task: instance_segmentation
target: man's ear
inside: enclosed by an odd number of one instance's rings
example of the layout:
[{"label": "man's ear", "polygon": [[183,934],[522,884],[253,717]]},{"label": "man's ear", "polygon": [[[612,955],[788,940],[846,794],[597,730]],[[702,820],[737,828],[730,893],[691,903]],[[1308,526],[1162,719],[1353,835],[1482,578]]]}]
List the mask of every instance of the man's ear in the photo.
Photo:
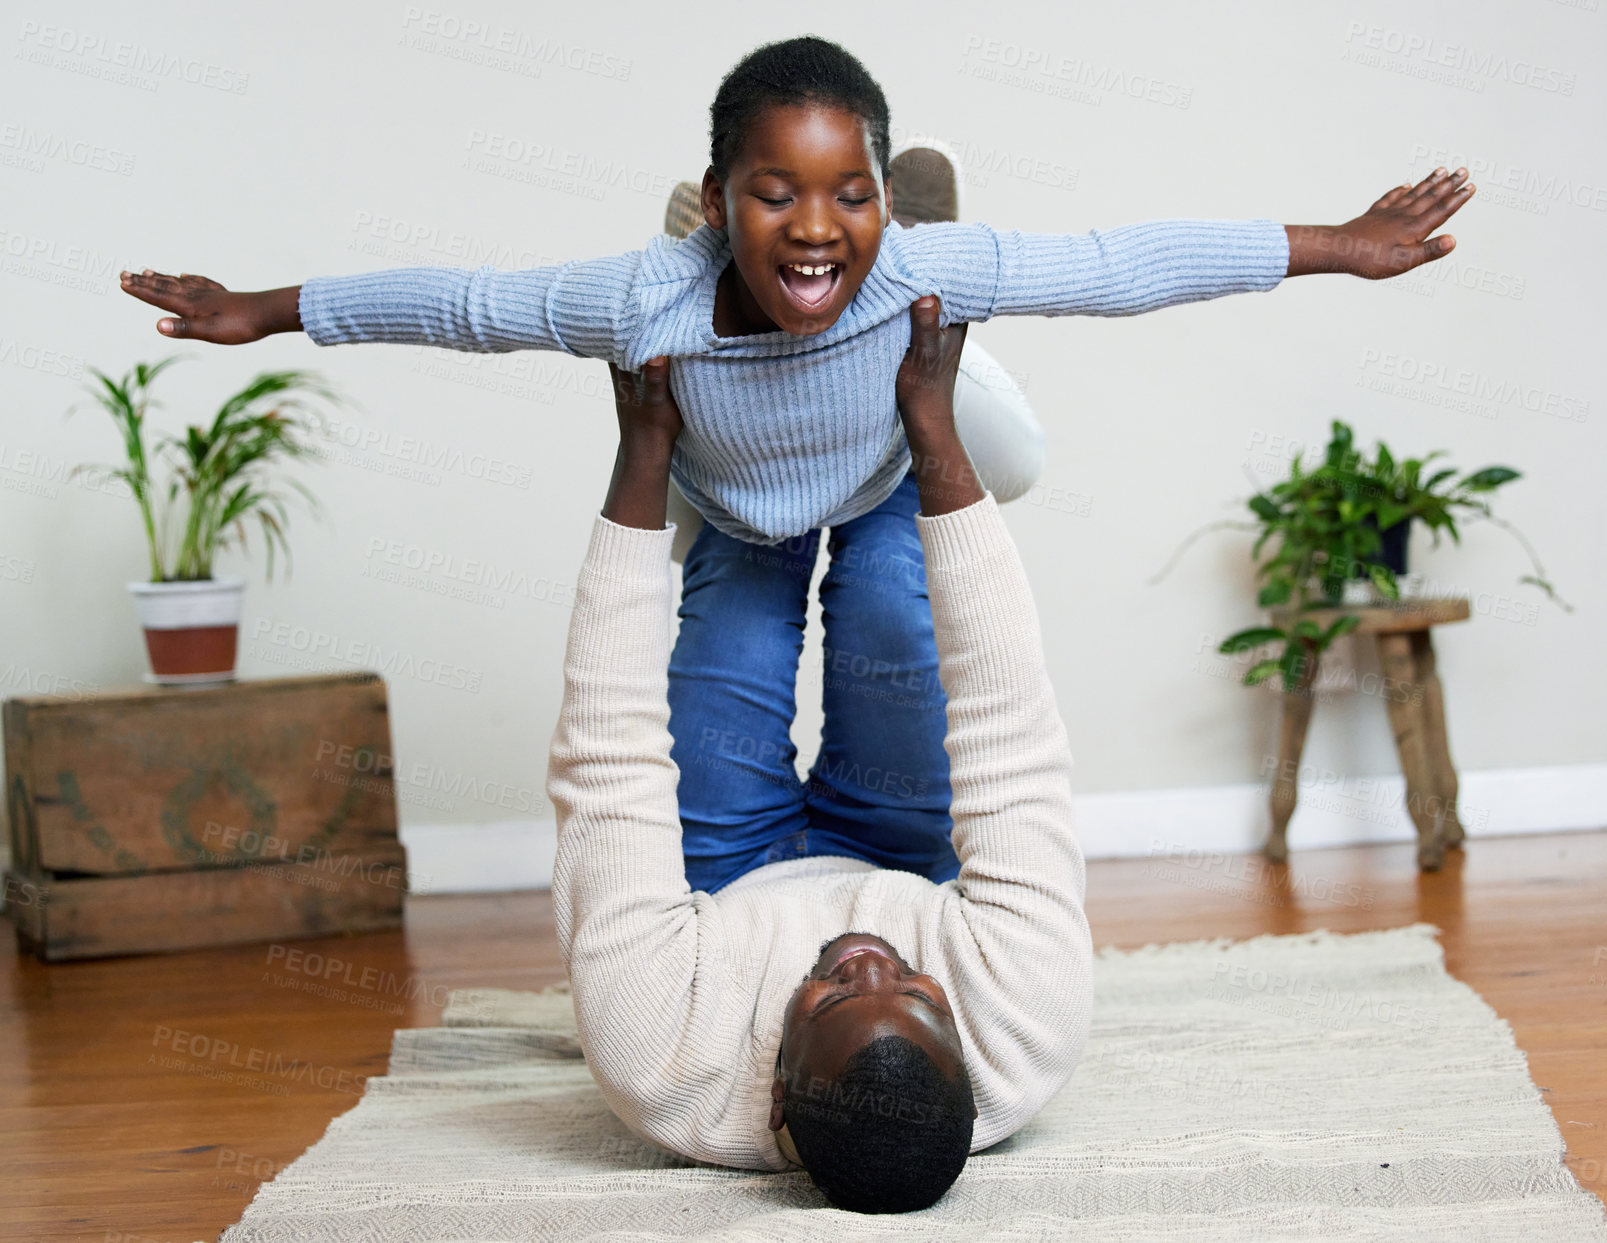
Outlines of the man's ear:
[{"label": "man's ear", "polygon": [[768,1129],[774,1132],[780,1130],[785,1123],[784,1112],[785,1086],[784,1078],[778,1074],[772,1081],[771,1095],[772,1101],[768,1122]]},{"label": "man's ear", "polygon": [[724,229],[727,222],[727,212],[723,187],[711,165],[704,173],[701,188],[701,200],[705,221],[714,229]]}]

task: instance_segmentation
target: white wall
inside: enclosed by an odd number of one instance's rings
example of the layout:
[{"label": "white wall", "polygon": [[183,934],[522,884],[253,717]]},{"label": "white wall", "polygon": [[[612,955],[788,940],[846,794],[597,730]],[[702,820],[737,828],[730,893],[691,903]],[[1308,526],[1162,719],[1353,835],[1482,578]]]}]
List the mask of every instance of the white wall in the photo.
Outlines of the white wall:
[{"label": "white wall", "polygon": [[[1527,561],[1502,531],[1471,528],[1461,546],[1412,552],[1444,589],[1474,594],[1481,616],[1438,635],[1455,757],[1464,774],[1601,764],[1604,420],[1601,334],[1607,188],[1603,130],[1607,21],[1598,0],[1528,4],[902,5],[816,4],[808,12],[746,5],[317,4],[270,6],[59,4],[12,7],[0,106],[0,693],[105,687],[138,679],[144,655],[124,586],[145,564],[133,504],[66,481],[67,466],[116,456],[112,428],[94,408],[65,419],[87,365],[115,372],[175,348],[153,331],[157,313],[118,292],[121,267],[201,272],[239,288],[276,287],[313,275],[426,263],[527,265],[632,248],[660,227],[665,189],[705,165],[707,106],[723,70],[759,41],[811,31],[844,41],[884,83],[896,135],[935,134],[968,157],[967,216],[1001,226],[1072,231],[1167,215],[1256,216],[1326,224],[1357,214],[1385,189],[1445,162],[1472,164],[1479,187],[1450,260],[1393,286],[1332,277],[1132,320],[996,321],[975,337],[1020,377],[1050,436],[1043,488],[1007,512],[1034,578],[1058,689],[1086,795],[1240,786],[1258,781],[1275,737],[1275,698],[1245,690],[1211,652],[1220,636],[1255,620],[1247,538],[1227,534],[1198,546],[1161,586],[1145,584],[1187,533],[1278,472],[1287,441],[1321,441],[1335,416],[1405,452],[1445,447],[1462,467],[1508,462],[1527,475],[1499,499],[1579,611],[1567,616],[1518,583]],[[546,355],[474,356],[398,347],[317,347],[289,336],[239,350],[202,346],[163,383],[169,426],[200,418],[259,368],[316,367],[359,402],[348,433],[386,438],[309,471],[329,518],[294,522],[295,577],[264,587],[256,561],[230,562],[250,575],[242,671],[260,677],[289,670],[315,631],[342,651],[461,668],[462,690],[393,670],[390,683],[404,822],[411,828],[545,818],[544,756],[559,702],[566,597],[612,461],[613,423],[602,364]],[[1317,713],[1306,758],[1342,784],[1397,771],[1381,700],[1342,685]],[[510,570],[525,589],[486,603],[376,579],[389,546]],[[513,463],[529,487],[486,483],[465,466],[423,480],[396,473],[402,437]],[[1426,366],[1499,392],[1473,411],[1448,407],[1394,373]],[[819,656],[806,665],[799,739],[812,753]],[[1346,642],[1337,652],[1364,685],[1377,660]],[[511,144],[542,153],[522,164],[487,154]],[[1525,407],[1525,399],[1585,412],[1577,421]]]}]

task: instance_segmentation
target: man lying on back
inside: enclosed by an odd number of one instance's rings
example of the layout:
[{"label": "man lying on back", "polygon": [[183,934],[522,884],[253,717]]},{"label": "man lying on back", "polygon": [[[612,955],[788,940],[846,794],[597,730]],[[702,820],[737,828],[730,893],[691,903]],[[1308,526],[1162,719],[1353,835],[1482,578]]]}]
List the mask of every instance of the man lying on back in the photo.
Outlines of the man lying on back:
[{"label": "man lying on back", "polygon": [[[954,429],[952,393],[964,328],[939,329],[936,298],[911,307],[912,337],[896,390],[915,468],[884,506],[833,531],[832,540],[856,541],[851,565],[883,567],[821,589],[828,633],[851,634],[872,665],[896,668],[909,636],[910,592],[929,599],[948,711],[946,737],[932,734],[918,701],[827,694],[822,748],[878,770],[939,768],[946,747],[951,799],[942,813],[958,874],[935,884],[930,809],[855,787],[828,807],[789,770],[779,777],[734,750],[737,779],[763,784],[769,849],[756,849],[746,787],[691,778],[671,757],[677,740],[699,736],[683,719],[671,733],[672,528],[664,529],[670,458],[681,423],[662,358],[615,380],[621,439],[614,474],[578,582],[548,784],[560,826],[553,888],[558,932],[587,1062],[608,1104],[635,1133],[695,1160],[765,1171],[802,1165],[834,1205],[863,1212],[906,1212],[938,1201],[974,1152],[1014,1134],[1066,1083],[1090,1028],[1091,964],[1083,856],[1071,829],[1070,753],[1044,662],[1041,633],[1022,564],[991,496],[982,491]],[[731,670],[773,677],[764,658],[796,665],[814,544],[789,552],[739,553],[702,595],[688,582],[681,626],[703,627]],[[742,722],[754,754],[790,756],[791,698],[756,703],[735,671],[694,706],[683,693],[676,710]],[[682,824],[697,826],[697,870],[707,873],[724,824],[739,868],[711,890],[689,885]]]}]

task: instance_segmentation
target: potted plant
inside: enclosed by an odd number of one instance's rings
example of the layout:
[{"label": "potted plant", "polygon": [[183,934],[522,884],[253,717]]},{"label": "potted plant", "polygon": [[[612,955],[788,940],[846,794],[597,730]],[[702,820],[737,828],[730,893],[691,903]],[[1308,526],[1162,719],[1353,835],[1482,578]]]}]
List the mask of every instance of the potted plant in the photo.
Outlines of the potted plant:
[{"label": "potted plant", "polygon": [[[1446,452],[1437,449],[1424,457],[1397,462],[1386,445],[1379,441],[1371,458],[1364,458],[1353,449],[1353,433],[1347,424],[1335,421],[1327,460],[1354,461],[1370,503],[1362,522],[1381,537],[1374,558],[1398,578],[1407,573],[1407,551],[1412,520],[1421,518],[1433,533],[1435,548],[1443,530],[1459,543],[1456,515],[1458,510],[1502,525],[1521,540],[1535,565],[1536,574],[1520,579],[1539,586],[1555,599],[1554,592],[1541,576],[1533,551],[1510,524],[1505,524],[1492,513],[1485,495],[1522,476],[1510,467],[1492,466],[1460,476],[1455,468],[1443,468],[1424,479],[1427,466]],[[1357,577],[1372,577],[1369,570],[1358,567]]]},{"label": "potted plant", "polygon": [[[270,484],[277,468],[289,461],[316,455],[310,437],[320,417],[304,398],[338,399],[313,372],[281,371],[261,373],[224,402],[208,426],[190,425],[182,436],[163,434],[147,449],[146,422],[152,382],[180,356],[150,364],[138,363],[118,381],[91,367],[98,383],[87,387],[122,435],[126,465],[88,465],[75,469],[126,483],[140,512],[149,558],[149,580],[129,583],[144,632],[151,669],[146,680],[164,684],[208,683],[233,679],[244,579],[233,576],[213,577],[216,554],[235,546],[246,549],[247,522],[257,522],[267,551],[267,579],[272,581],[276,547],[289,559],[285,497]],[[318,502],[300,482],[284,479],[316,511]],[[157,478],[156,466],[166,467],[166,484]]]},{"label": "potted plant", "polygon": [[[1282,641],[1282,652],[1253,664],[1244,675],[1244,684],[1254,686],[1278,674],[1286,692],[1298,691],[1305,673],[1332,643],[1361,623],[1355,614],[1343,615],[1324,628],[1301,612],[1399,599],[1398,576],[1405,574],[1405,538],[1415,517],[1430,527],[1437,547],[1442,531],[1459,544],[1458,514],[1488,520],[1512,533],[1528,552],[1534,572],[1519,580],[1537,586],[1563,607],[1526,538],[1491,512],[1487,495],[1522,476],[1510,467],[1492,466],[1460,475],[1456,468],[1443,468],[1424,478],[1425,467],[1445,454],[1439,449],[1422,458],[1398,460],[1380,440],[1370,458],[1356,450],[1351,426],[1335,419],[1321,465],[1308,471],[1297,453],[1287,478],[1250,497],[1247,503],[1256,521],[1213,523],[1190,536],[1173,560],[1204,532],[1225,527],[1259,532],[1252,550],[1260,580],[1259,606],[1287,609],[1294,619],[1289,626],[1266,625],[1245,629],[1221,641],[1219,652],[1232,655]],[[1358,577],[1370,586],[1371,599],[1347,599],[1346,584]]]}]

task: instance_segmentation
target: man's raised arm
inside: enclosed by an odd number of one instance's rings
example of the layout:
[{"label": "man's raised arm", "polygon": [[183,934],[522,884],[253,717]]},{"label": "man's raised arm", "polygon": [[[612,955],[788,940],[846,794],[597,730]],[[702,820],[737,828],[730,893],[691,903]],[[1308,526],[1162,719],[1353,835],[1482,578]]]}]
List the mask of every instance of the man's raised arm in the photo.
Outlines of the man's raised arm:
[{"label": "man's raised arm", "polygon": [[673,528],[664,529],[669,462],[681,417],[668,397],[667,362],[657,358],[638,376],[615,374],[621,438],[613,479],[578,580],[564,666],[565,694],[551,749],[547,787],[559,821],[552,895],[561,954],[570,978],[583,1050],[597,1084],[613,1111],[636,1132],[687,1152],[688,1049],[699,1046],[692,1013],[699,938],[697,913],[684,871],[677,797],[678,772],[671,758],[667,680],[673,610],[670,557]]},{"label": "man's raised arm", "polygon": [[954,428],[951,379],[965,329],[938,330],[935,299],[921,299],[912,310],[911,346],[898,377],[898,399],[921,499],[919,519],[943,687],[949,700],[947,746],[951,763],[953,838],[961,863],[958,886],[969,901],[995,907],[1008,918],[1063,926],[1067,917],[1080,924],[1085,883],[1083,858],[1071,828],[1070,752],[1046,670],[1041,633],[1025,571],[993,498],[984,493]]},{"label": "man's raised arm", "polygon": [[677,795],[678,772],[671,758],[667,688],[673,597],[669,568],[673,528],[664,528],[669,465],[681,418],[668,394],[667,365],[660,358],[636,376],[614,372],[621,438],[607,500],[595,524],[577,587],[564,664],[565,692],[549,761],[548,791],[558,814],[558,849],[554,880],[555,916],[564,962],[593,953],[606,957],[637,936],[660,942],[674,911],[691,902],[683,863]]},{"label": "man's raised arm", "polygon": [[966,933],[944,962],[950,995],[965,998],[963,1030],[972,1048],[1014,1051],[1004,1062],[1031,1068],[1031,1073],[987,1079],[992,1108],[974,1143],[990,1143],[1012,1133],[1042,1106],[1074,1070],[1088,1033],[1092,986],[1092,946],[1084,909],[1086,867],[1072,826],[1071,755],[1048,675],[1036,609],[1020,558],[993,498],[982,492],[953,427],[951,353],[957,355],[963,329],[936,331],[937,311],[923,298],[912,312],[911,348],[899,377],[899,402],[921,496],[920,531],[942,683],[948,699],[947,749],[950,761],[952,839],[961,867],[955,883]]}]

